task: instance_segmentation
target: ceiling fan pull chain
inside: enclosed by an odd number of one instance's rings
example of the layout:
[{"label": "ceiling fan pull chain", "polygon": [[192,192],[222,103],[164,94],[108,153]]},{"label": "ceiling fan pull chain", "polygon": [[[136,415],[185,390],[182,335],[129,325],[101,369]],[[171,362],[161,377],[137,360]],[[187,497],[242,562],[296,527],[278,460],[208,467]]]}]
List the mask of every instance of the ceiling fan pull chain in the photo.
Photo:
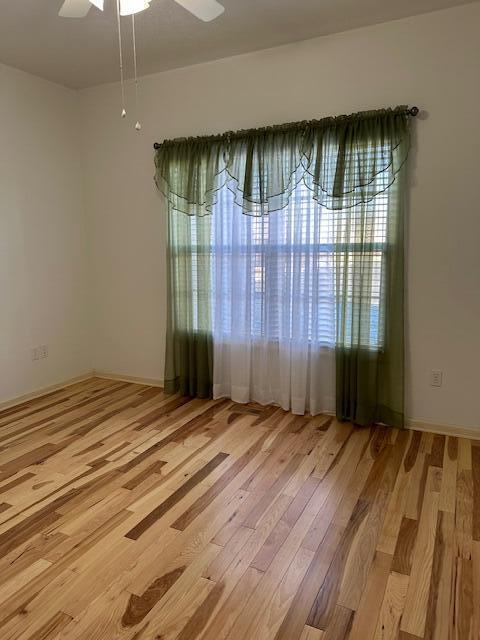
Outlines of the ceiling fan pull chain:
[{"label": "ceiling fan pull chain", "polygon": [[120,74],[121,88],[122,102],[122,106],[121,117],[124,118],[127,116],[125,105],[125,94],[124,77],[123,58],[122,35],[121,31],[120,8],[120,0],[116,0],[117,10],[117,20],[118,32],[119,52]]},{"label": "ceiling fan pull chain", "polygon": [[140,131],[141,129],[141,125],[138,118],[139,112],[138,86],[137,61],[136,44],[135,21],[135,14],[132,14],[132,32],[133,50],[134,72],[135,99],[135,105],[137,120],[135,126],[135,130]]}]

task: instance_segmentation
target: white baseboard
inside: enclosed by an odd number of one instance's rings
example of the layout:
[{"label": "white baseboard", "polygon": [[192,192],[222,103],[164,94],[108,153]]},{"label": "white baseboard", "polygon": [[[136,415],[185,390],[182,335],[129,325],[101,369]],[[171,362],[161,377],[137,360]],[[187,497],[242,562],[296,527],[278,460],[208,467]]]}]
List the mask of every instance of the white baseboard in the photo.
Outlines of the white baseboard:
[{"label": "white baseboard", "polygon": [[164,384],[164,381],[159,379],[144,378],[106,372],[94,370],[93,375],[94,377],[116,381],[120,381],[143,385],[163,388]]},{"label": "white baseboard", "polygon": [[93,371],[90,371],[85,374],[68,379],[65,381],[44,387],[35,391],[0,402],[0,411],[10,408],[23,403],[43,396],[66,387],[79,383],[94,377]]},{"label": "white baseboard", "polygon": [[452,436],[471,439],[480,440],[480,425],[478,428],[472,427],[466,427],[462,426],[430,423],[430,422],[411,419],[407,421],[407,428],[410,429],[425,432],[429,432],[441,435]]}]

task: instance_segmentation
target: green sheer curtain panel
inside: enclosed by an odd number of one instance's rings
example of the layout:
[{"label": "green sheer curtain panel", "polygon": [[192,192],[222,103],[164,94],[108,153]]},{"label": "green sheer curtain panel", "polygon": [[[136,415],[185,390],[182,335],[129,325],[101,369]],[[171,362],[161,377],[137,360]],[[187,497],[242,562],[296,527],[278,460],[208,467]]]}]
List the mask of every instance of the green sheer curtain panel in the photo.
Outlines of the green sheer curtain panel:
[{"label": "green sheer curtain panel", "polygon": [[156,152],[156,184],[165,197],[168,209],[168,327],[165,377],[167,390],[208,397],[212,392],[214,278],[212,274],[212,216],[220,215],[219,200],[228,189],[234,206],[247,216],[267,216],[294,205],[300,186],[321,211],[332,211],[333,241],[326,250],[331,255],[335,304],[336,409],[338,418],[361,424],[379,422],[402,427],[404,419],[404,219],[403,206],[404,174],[410,143],[407,106],[394,108],[205,137],[165,141]]},{"label": "green sheer curtain panel", "polygon": [[[399,427],[404,425],[404,231],[402,199],[403,171],[387,190],[380,193],[372,200],[338,212],[335,221],[335,237],[336,359],[336,416],[363,426],[378,422]],[[386,179],[381,174],[374,178],[379,187]]]},{"label": "green sheer curtain panel", "polygon": [[210,239],[211,217],[179,214],[170,209],[168,213],[167,276],[167,324],[165,378],[165,390],[169,393],[179,392],[183,395],[196,396],[203,398],[210,397],[212,388],[213,356],[211,309],[211,262]]}]

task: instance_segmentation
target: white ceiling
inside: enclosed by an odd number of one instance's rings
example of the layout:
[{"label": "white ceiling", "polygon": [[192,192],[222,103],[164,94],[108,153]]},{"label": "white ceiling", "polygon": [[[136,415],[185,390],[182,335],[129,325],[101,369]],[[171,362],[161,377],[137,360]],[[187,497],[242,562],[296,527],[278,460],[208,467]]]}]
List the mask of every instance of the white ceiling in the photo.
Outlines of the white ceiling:
[{"label": "white ceiling", "polygon": [[[141,75],[229,56],[358,27],[463,4],[466,0],[221,0],[227,10],[214,22],[203,24],[171,0],[152,0],[151,8],[137,16],[139,71]],[[114,9],[114,0],[106,0],[107,10],[103,13],[93,8],[85,19],[63,19],[57,15],[63,0],[0,0],[0,61],[73,88],[80,88],[116,80],[118,76],[118,58]],[[130,23],[124,18],[127,46],[130,32]]]}]

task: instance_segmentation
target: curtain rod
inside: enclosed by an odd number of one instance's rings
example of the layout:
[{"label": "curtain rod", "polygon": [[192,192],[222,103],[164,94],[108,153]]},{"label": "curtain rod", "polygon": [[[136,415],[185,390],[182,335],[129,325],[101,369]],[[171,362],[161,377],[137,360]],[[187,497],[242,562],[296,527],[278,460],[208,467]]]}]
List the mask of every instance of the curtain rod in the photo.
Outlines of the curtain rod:
[{"label": "curtain rod", "polygon": [[[419,109],[416,105],[405,109],[405,114],[412,117],[416,117],[419,113]],[[152,147],[156,150],[157,150],[162,147],[162,143],[155,142]]]}]

